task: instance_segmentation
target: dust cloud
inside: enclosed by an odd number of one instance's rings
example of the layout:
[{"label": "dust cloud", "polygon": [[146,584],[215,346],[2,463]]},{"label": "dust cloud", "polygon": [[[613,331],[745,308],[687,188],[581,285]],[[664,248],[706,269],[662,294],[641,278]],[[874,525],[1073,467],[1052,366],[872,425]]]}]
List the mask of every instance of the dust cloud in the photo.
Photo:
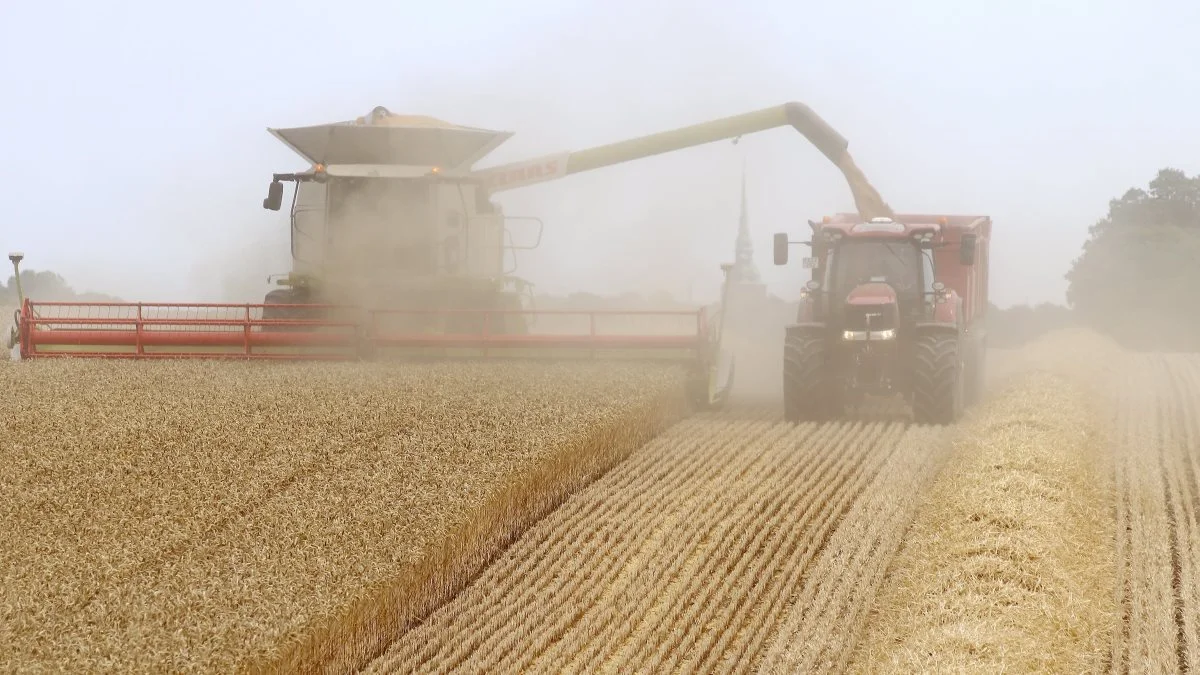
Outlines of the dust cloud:
[{"label": "dust cloud", "polygon": [[[657,297],[662,308],[697,307],[717,303],[721,287],[720,264],[733,261],[744,169],[748,173],[751,231],[762,276],[786,279],[783,285],[768,283],[760,300],[736,311],[726,330],[731,344],[736,344],[738,389],[769,397],[778,389],[784,325],[796,316],[794,298],[807,276],[795,268],[768,270],[771,233],[802,226],[806,219],[851,208],[870,216],[891,214],[891,209],[848,153],[834,165],[791,128],[784,127],[731,141],[718,142],[570,176],[564,179],[495,194],[492,199],[510,216],[533,216],[545,223],[539,248],[506,255],[506,270],[531,283],[536,306],[578,307],[566,299],[584,293],[603,298],[607,308],[646,308],[646,298]],[[634,50],[622,50],[589,71],[549,68],[541,55],[599,47],[599,35],[610,29],[624,31],[631,43],[660,39],[653,24],[631,27],[611,17],[589,16],[590,29],[567,40],[565,34],[539,37],[536,54],[501,54],[475,72],[411,82],[402,96],[375,94],[295,110],[271,126],[298,126],[352,119],[381,104],[396,114],[425,114],[456,124],[511,131],[516,134],[474,167],[479,169],[565,150],[578,150],[797,100],[808,103],[855,146],[854,128],[843,126],[837,107],[820,104],[837,93],[815,95],[763,55],[737,49],[737,38],[703,14],[646,19],[665,21],[681,41],[676,55],[668,61],[645,61]],[[260,301],[268,286],[253,291],[255,281],[285,268],[251,270],[255,260],[279,259],[275,254],[246,246],[241,261],[223,276],[228,299]],[[389,236],[374,225],[341,242],[383,257],[326,273],[344,279],[390,265],[384,247],[371,247],[368,242]],[[303,161],[281,146],[273,171],[296,170]],[[351,301],[379,304],[388,298],[366,297],[387,284],[362,287]],[[509,224],[515,238],[532,239],[527,223]],[[260,238],[256,246],[279,247],[277,238]]]},{"label": "dust cloud", "polygon": [[[712,15],[666,12],[651,14],[635,25],[595,10],[582,10],[568,19],[561,30],[529,38],[529,49],[497,54],[467,71],[412,79],[401,96],[381,87],[338,102],[325,94],[319,104],[298,107],[283,118],[266,122],[273,126],[297,126],[352,119],[381,104],[398,114],[425,114],[456,124],[511,131],[516,134],[475,166],[482,168],[565,150],[577,150],[780,104],[792,99],[809,102],[838,129],[841,117],[807,87],[783,75],[787,68],[763,54],[739,49],[739,39]],[[717,300],[721,282],[720,263],[733,261],[743,164],[750,174],[752,229],[761,266],[766,267],[771,233],[856,203],[835,167],[793,130],[786,127],[727,142],[719,142],[571,176],[565,179],[498,194],[493,198],[509,216],[534,216],[546,223],[540,248],[507,258],[515,275],[531,282],[537,294],[563,297],[579,291],[602,295],[667,293],[681,301],[702,305]],[[611,52],[606,60],[582,67],[554,67],[545,55],[558,54],[572,64],[586,51]],[[676,36],[670,59],[646,60],[642,48],[660,42],[665,30]],[[273,171],[295,170],[302,161],[272,138],[268,140],[279,147]],[[789,281],[774,292],[794,295],[803,283],[795,269],[773,274]],[[605,36],[621,34],[629,49],[610,50]],[[513,223],[514,236],[529,234],[521,223]],[[255,181],[255,186],[266,183],[266,170]],[[267,135],[247,119],[255,134]],[[241,267],[230,275],[243,278]]]}]

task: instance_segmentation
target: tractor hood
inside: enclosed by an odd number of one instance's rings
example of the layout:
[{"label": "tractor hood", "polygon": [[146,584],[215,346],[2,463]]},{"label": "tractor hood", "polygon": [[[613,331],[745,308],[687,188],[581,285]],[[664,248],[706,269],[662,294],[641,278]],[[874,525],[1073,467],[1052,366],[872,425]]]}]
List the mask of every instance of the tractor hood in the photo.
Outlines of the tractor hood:
[{"label": "tractor hood", "polygon": [[459,126],[423,116],[389,115],[369,122],[362,120],[284,129],[268,129],[271,133],[312,164],[337,165],[389,165],[435,167],[448,171],[466,170],[513,135],[507,132]]},{"label": "tractor hood", "polygon": [[860,285],[853,289],[846,297],[846,304],[853,306],[860,306],[869,307],[896,304],[897,296],[894,288],[888,284],[875,282]]}]

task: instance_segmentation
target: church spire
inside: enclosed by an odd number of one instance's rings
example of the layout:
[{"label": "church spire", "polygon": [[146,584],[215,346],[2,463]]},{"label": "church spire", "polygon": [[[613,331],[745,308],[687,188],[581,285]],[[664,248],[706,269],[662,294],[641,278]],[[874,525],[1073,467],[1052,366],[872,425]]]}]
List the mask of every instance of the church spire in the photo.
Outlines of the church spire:
[{"label": "church spire", "polygon": [[749,232],[747,198],[746,193],[746,176],[745,163],[743,162],[741,193],[741,207],[735,251],[735,261],[730,280],[737,283],[748,283],[755,284],[760,283],[760,276],[753,259],[753,246]]}]

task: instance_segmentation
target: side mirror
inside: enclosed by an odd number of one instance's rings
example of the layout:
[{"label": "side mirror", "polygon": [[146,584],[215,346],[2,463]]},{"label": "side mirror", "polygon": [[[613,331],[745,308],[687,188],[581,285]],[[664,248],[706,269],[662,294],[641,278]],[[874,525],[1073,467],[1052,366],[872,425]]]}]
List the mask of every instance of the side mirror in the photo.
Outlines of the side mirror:
[{"label": "side mirror", "polygon": [[970,266],[974,265],[976,257],[977,234],[963,234],[960,240],[959,257],[959,264],[965,266]]},{"label": "side mirror", "polygon": [[268,210],[277,211],[281,208],[283,197],[283,184],[278,181],[272,181],[270,184],[267,198],[263,199],[263,208]]},{"label": "side mirror", "polygon": [[775,265],[785,265],[788,260],[788,250],[789,242],[787,233],[776,233],[774,236],[774,245],[773,249]]}]

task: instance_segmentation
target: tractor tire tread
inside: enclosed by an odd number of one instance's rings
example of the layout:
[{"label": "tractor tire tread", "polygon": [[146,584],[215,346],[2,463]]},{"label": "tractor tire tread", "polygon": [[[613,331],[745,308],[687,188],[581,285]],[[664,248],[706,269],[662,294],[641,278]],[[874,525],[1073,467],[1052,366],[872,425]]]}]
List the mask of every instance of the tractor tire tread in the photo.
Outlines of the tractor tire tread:
[{"label": "tractor tire tread", "polygon": [[835,411],[830,389],[826,358],[825,340],[819,336],[790,336],[785,340],[783,378],[785,419],[790,422],[822,421],[831,417]]},{"label": "tractor tire tread", "polygon": [[914,421],[919,424],[947,425],[957,422],[962,412],[964,391],[959,353],[959,345],[956,337],[944,335],[926,335],[918,338],[914,345],[914,350],[912,406]]}]

